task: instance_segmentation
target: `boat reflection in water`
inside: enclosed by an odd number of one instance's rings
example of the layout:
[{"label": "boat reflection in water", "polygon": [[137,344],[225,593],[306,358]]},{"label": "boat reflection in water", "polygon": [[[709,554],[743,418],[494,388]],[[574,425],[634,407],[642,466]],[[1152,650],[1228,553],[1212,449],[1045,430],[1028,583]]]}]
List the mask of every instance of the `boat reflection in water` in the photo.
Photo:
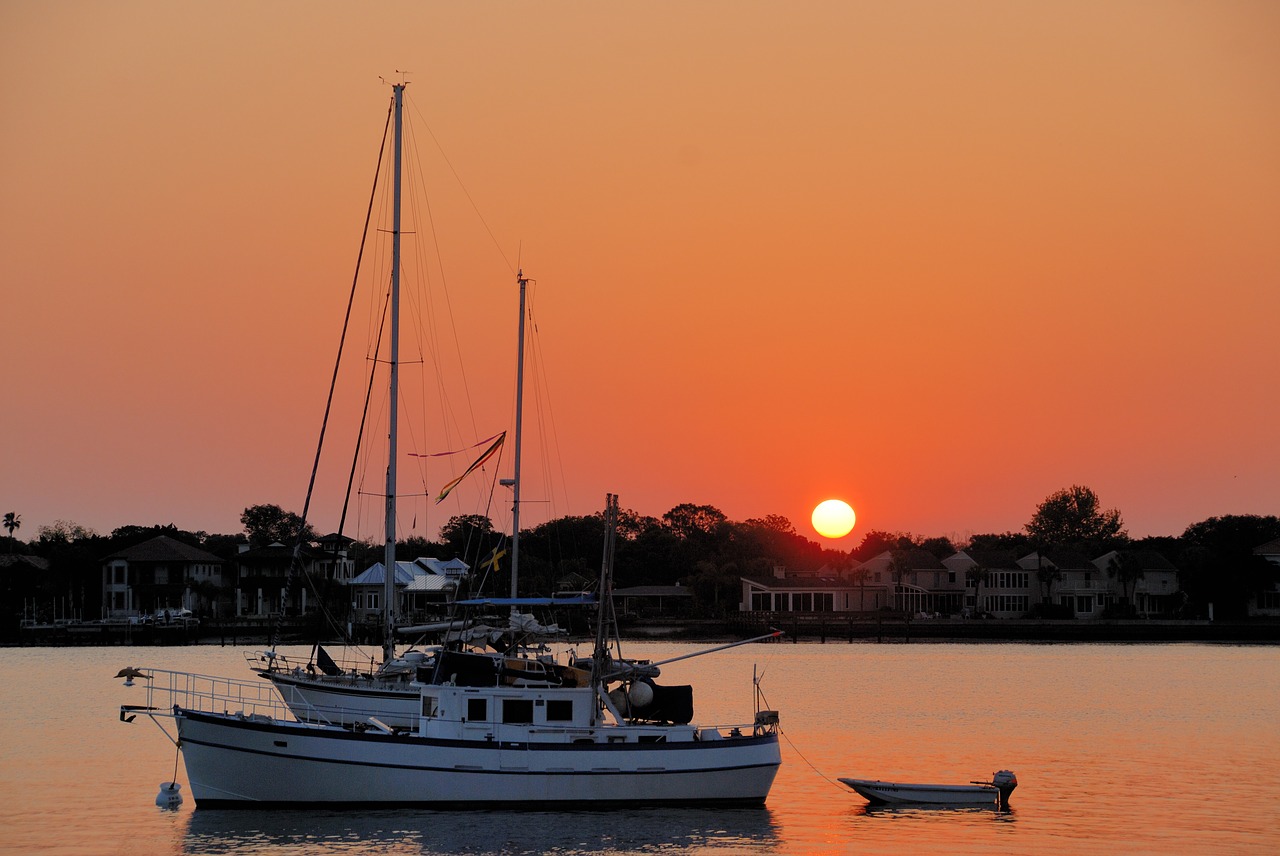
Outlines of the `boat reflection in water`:
[{"label": "boat reflection in water", "polygon": [[426,811],[336,811],[194,810],[183,840],[183,853],[193,854],[269,852],[276,856],[358,848],[359,852],[386,852],[424,854],[479,854],[565,852],[590,853],[695,852],[773,853],[779,844],[776,823],[770,809],[735,809],[712,812],[671,808],[598,811],[470,811],[461,813]]}]

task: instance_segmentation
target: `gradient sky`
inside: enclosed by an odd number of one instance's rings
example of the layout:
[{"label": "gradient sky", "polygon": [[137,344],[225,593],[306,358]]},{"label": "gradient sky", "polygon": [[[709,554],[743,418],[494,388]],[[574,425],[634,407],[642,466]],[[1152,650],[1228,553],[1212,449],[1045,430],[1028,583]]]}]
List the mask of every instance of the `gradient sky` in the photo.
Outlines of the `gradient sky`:
[{"label": "gradient sky", "polygon": [[[425,118],[492,234],[477,230],[469,202],[431,212],[449,250],[444,265],[479,438],[509,426],[517,260],[534,279],[540,365],[547,378],[536,412],[549,463],[525,485],[541,516],[595,513],[612,490],[626,507],[656,517],[682,501],[714,505],[736,520],[781,513],[812,538],[808,513],[820,499],[844,497],[860,515],[847,549],[871,528],[950,536],[1019,529],[1053,490],[1084,483],[1122,513],[1132,535],[1175,534],[1210,515],[1280,513],[1280,3],[1108,0],[1021,2],[648,2],[642,3],[6,2],[0,5],[0,402],[0,510],[22,514],[21,538],[60,518],[105,532],[127,523],[235,533],[244,506],[269,501],[300,512],[390,89],[378,78],[409,70],[411,111]],[[448,515],[478,510],[461,496],[416,522],[429,537]],[[312,515],[322,531],[337,525],[332,495]],[[377,535],[366,508],[352,534]]]}]

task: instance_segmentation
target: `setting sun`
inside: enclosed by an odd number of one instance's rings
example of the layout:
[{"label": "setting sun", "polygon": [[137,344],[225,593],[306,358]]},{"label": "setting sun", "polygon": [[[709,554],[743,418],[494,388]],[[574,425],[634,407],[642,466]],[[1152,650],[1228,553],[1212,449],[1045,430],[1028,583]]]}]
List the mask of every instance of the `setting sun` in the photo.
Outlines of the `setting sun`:
[{"label": "setting sun", "polygon": [[841,500],[831,499],[822,502],[816,506],[812,514],[812,523],[815,530],[821,535],[828,538],[839,538],[845,536],[853,529],[856,519],[855,512],[849,504]]}]

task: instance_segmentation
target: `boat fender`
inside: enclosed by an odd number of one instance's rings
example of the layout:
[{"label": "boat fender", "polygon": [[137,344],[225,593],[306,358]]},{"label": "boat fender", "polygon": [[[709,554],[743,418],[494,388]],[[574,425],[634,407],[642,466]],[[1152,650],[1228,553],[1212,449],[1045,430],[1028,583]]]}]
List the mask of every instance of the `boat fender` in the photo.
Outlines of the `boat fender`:
[{"label": "boat fender", "polygon": [[634,708],[644,708],[653,703],[655,695],[653,686],[645,681],[636,681],[632,686],[628,694],[629,700]]},{"label": "boat fender", "polygon": [[181,785],[176,782],[162,782],[159,787],[160,789],[155,800],[155,804],[162,809],[171,810],[175,810],[181,806],[183,799],[181,792]]},{"label": "boat fender", "polygon": [[609,700],[618,711],[624,716],[629,716],[631,712],[631,706],[626,692],[620,688],[616,688],[608,693]]}]

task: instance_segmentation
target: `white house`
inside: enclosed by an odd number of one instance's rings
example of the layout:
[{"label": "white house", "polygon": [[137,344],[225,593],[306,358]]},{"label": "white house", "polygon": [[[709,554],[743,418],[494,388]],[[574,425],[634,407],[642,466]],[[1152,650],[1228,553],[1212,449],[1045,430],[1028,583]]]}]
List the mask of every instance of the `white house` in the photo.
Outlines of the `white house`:
[{"label": "white house", "polygon": [[1038,599],[1035,597],[1037,582],[1031,572],[1019,566],[1012,551],[990,550],[986,551],[969,549],[960,551],[941,561],[948,570],[958,573],[966,584],[965,608],[972,613],[986,613],[997,618],[1023,618]]},{"label": "white house", "polygon": [[1017,561],[1018,566],[1031,573],[1034,585],[1054,602],[1068,607],[1076,618],[1097,618],[1112,601],[1118,599],[1113,593],[1106,573],[1100,570],[1085,556],[1075,551],[1064,549],[1049,549],[1028,554]]},{"label": "white house", "polygon": [[962,610],[965,596],[965,579],[962,571],[946,565],[929,552],[917,549],[885,551],[864,562],[861,567],[875,581],[883,580],[891,594],[890,605],[897,609],[914,614],[919,613],[949,615],[959,614]]},{"label": "white house", "polygon": [[[396,614],[406,617],[431,611],[443,612],[453,600],[470,567],[459,559],[441,560],[421,556],[416,560],[396,561],[395,584],[397,595]],[[354,620],[359,621],[371,621],[380,619],[386,579],[383,562],[377,562],[349,582]]]},{"label": "white house", "polygon": [[799,574],[790,572],[783,566],[775,567],[771,576],[742,577],[742,599],[738,608],[743,612],[855,612],[876,610],[891,603],[891,586],[881,582],[870,583],[870,576],[859,574],[860,566],[855,563],[851,569],[839,572],[825,567],[814,574]]},{"label": "white house", "polygon": [[1126,596],[1124,586],[1118,577],[1112,576],[1111,567],[1113,562],[1121,562],[1121,552],[1127,553],[1128,561],[1135,562],[1143,575],[1132,585],[1132,604],[1137,614],[1144,617],[1171,616],[1177,613],[1182,604],[1182,599],[1175,566],[1159,553],[1149,550],[1131,550],[1127,551],[1111,551],[1093,560],[1093,565],[1099,569],[1110,584],[1110,593],[1118,600]]}]

